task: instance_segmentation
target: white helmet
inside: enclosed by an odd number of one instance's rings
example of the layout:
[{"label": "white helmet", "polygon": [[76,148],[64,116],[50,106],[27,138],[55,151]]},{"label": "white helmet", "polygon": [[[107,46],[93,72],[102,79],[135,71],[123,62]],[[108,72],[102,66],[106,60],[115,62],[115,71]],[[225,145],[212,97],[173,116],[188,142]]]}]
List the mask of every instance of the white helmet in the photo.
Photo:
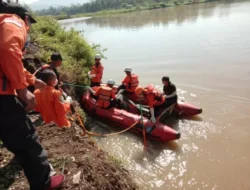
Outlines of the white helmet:
[{"label": "white helmet", "polygon": [[113,79],[109,79],[107,82],[107,84],[111,85],[115,85],[115,81]]},{"label": "white helmet", "polygon": [[96,54],[95,57],[95,59],[101,59],[101,55],[100,54]]},{"label": "white helmet", "polygon": [[124,70],[124,72],[132,72],[132,68],[130,67],[126,67]]}]

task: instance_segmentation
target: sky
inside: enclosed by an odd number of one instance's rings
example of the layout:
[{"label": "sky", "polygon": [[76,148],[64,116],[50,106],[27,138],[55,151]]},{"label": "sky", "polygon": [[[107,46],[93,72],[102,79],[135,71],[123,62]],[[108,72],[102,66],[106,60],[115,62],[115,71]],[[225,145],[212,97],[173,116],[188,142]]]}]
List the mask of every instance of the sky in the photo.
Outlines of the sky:
[{"label": "sky", "polygon": [[[88,2],[90,0],[20,0],[18,1],[22,4],[26,4],[31,6],[30,7],[34,10],[45,9],[50,7],[51,6],[70,6],[71,4],[84,3]],[[16,0],[12,0],[14,1]]]},{"label": "sky", "polygon": [[21,3],[30,4],[39,0],[19,0],[20,2]]}]

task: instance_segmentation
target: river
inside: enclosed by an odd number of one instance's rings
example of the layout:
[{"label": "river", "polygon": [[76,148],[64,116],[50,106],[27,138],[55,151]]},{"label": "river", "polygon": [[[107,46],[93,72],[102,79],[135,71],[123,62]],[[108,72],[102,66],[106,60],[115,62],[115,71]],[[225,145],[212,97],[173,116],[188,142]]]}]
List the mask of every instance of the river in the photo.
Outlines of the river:
[{"label": "river", "polygon": [[250,1],[222,1],[175,7],[171,8],[145,11],[99,18],[71,20],[65,24],[68,28],[73,27],[78,30],[84,30],[83,35],[89,43],[101,44],[102,47],[109,49],[104,53],[107,58],[102,61],[105,68],[104,81],[110,78],[114,78],[118,84],[124,76],[123,68],[129,65],[133,67],[134,73],[138,74],[142,85],[150,83],[161,85],[161,77],[167,74],[178,88],[179,99],[193,104],[202,107],[204,111],[200,117],[192,120],[184,119],[174,121],[173,126],[181,132],[182,136],[180,140],[164,144],[149,142],[149,152],[143,152],[143,143],[141,138],[129,133],[118,136],[98,140],[101,147],[122,160],[141,189],[154,189],[158,190],[175,189],[192,190],[196,189],[219,190],[250,190],[250,184],[250,64]]}]

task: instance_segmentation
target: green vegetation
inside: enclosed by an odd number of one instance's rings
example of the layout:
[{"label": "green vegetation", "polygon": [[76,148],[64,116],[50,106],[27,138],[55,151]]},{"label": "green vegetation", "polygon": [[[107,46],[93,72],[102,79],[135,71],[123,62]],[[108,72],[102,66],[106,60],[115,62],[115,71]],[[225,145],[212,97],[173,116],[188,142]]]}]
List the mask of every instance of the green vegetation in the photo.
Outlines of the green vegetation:
[{"label": "green vegetation", "polygon": [[203,2],[216,1],[214,0],[104,0],[94,0],[90,2],[82,4],[72,5],[69,7],[59,7],[57,8],[51,7],[48,9],[46,9],[36,12],[40,15],[51,15],[56,16],[57,19],[62,19],[71,18],[73,14],[75,16],[73,17],[84,16],[95,16],[109,14],[123,13],[136,11],[143,10],[148,10],[168,7],[187,4],[201,3]]},{"label": "green vegetation", "polygon": [[39,52],[35,55],[44,62],[48,62],[48,58],[50,58],[51,53],[57,51],[61,53],[63,58],[63,64],[60,68],[61,76],[65,82],[82,85],[88,84],[87,73],[90,67],[93,63],[93,58],[95,53],[99,48],[99,46],[95,46],[91,47],[78,32],[74,30],[66,31],[60,25],[54,18],[50,17],[37,17],[37,24],[34,24],[32,28],[31,37],[34,42],[39,45]]}]

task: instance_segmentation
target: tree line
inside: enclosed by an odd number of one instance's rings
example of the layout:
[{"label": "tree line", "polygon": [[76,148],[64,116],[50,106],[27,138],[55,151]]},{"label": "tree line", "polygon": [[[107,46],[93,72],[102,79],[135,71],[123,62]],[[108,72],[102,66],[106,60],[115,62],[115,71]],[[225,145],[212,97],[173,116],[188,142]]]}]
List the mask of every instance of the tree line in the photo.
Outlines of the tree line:
[{"label": "tree line", "polygon": [[[92,13],[104,10],[125,9],[130,9],[135,8],[140,9],[140,7],[147,7],[148,9],[152,9],[161,7],[165,7],[171,4],[174,5],[182,4],[187,3],[196,3],[200,1],[205,1],[203,0],[91,0],[93,1],[87,3],[81,4],[75,4],[68,7],[62,6],[64,7],[49,7],[48,9],[44,9],[36,12],[40,15],[72,15],[86,13]],[[206,0],[209,1],[213,1],[211,0]]]}]

